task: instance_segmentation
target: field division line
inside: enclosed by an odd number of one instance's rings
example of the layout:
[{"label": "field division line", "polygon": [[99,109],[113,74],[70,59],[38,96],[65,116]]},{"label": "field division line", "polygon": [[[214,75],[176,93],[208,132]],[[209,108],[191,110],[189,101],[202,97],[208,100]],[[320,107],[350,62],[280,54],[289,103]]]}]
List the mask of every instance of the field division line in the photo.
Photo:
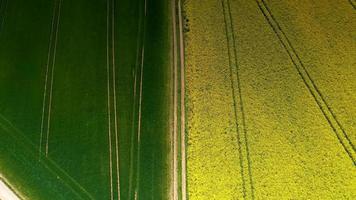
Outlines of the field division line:
[{"label": "field division line", "polygon": [[354,145],[349,138],[345,130],[340,123],[337,118],[328,104],[325,100],[325,98],[320,91],[313,80],[310,75],[296,51],[285,33],[273,15],[267,4],[266,4],[264,0],[256,0],[257,5],[275,34],[286,51],[298,73],[310,93],[313,97],[319,108],[322,113],[335,134],[339,142],[342,146],[345,151],[352,161],[355,166],[356,164],[356,150]]},{"label": "field division line", "polygon": [[172,89],[173,87],[171,100],[173,103],[173,122],[171,143],[171,147],[173,151],[172,160],[172,165],[171,169],[173,176],[171,180],[171,199],[176,200],[180,199],[187,200],[186,181],[186,167],[185,128],[185,94],[184,87],[185,83],[184,70],[184,51],[183,28],[182,12],[180,0],[171,0],[172,28],[173,35],[172,42],[173,49],[172,54],[173,59],[172,62]]},{"label": "field division line", "polygon": [[172,162],[173,168],[172,191],[171,198],[174,200],[178,200],[178,146],[178,127],[177,129],[178,123],[177,119],[178,117],[178,107],[177,103],[178,99],[178,76],[178,71],[177,67],[178,63],[177,59],[178,55],[177,44],[177,38],[176,17],[176,0],[172,0],[171,2],[171,6],[173,35],[173,71],[172,69],[173,77],[173,130],[173,142],[172,140],[173,148],[172,146],[173,152],[173,158]]},{"label": "field division line", "polygon": [[[241,84],[239,72],[239,68],[237,59],[237,55],[235,33],[233,22],[233,18],[231,13],[230,2],[229,0],[222,0],[222,5],[224,17],[225,30],[226,36],[230,70],[230,74],[232,93],[233,102],[234,108],[234,115],[237,135],[239,156],[239,162],[241,170],[241,175],[243,187],[242,189],[243,191],[244,199],[250,198],[254,200],[254,187],[252,177],[251,162],[249,148],[246,126],[245,119],[245,115],[243,105],[243,101],[241,88]],[[237,92],[235,86],[235,85],[237,85]]]},{"label": "field division line", "polygon": [[182,1],[178,0],[178,8],[179,30],[179,36],[180,40],[179,44],[180,52],[180,73],[181,83],[180,87],[181,91],[180,98],[180,102],[181,114],[180,112],[181,119],[180,124],[181,122],[181,127],[180,131],[181,137],[181,178],[181,184],[182,200],[186,200],[188,198],[187,193],[187,186],[186,159],[186,138],[185,117],[185,63],[184,42],[183,28],[182,5]]}]

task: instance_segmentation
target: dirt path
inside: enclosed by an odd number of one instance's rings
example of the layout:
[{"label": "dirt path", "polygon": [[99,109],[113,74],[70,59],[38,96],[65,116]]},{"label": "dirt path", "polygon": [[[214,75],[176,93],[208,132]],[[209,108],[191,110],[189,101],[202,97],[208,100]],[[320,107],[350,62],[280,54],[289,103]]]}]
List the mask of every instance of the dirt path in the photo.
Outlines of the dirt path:
[{"label": "dirt path", "polygon": [[172,147],[173,151],[172,170],[173,175],[172,186],[173,187],[172,192],[171,198],[174,200],[178,200],[178,140],[178,119],[177,121],[178,115],[178,107],[177,103],[178,95],[178,66],[177,59],[178,55],[177,42],[177,37],[176,16],[176,4],[175,0],[172,0],[171,4],[172,8],[172,17],[173,39],[173,72],[172,70],[174,82],[173,83],[173,91],[174,89],[173,96],[173,125],[172,129],[173,133],[173,142]]},{"label": "dirt path", "polygon": [[181,88],[180,100],[181,106],[180,104],[181,112],[181,130],[180,128],[181,134],[181,169],[182,167],[181,176],[181,184],[182,200],[186,200],[187,199],[186,176],[186,142],[185,121],[185,69],[184,48],[184,44],[183,29],[182,8],[181,9],[182,2],[179,0],[178,4],[179,26],[179,34],[180,42],[179,40],[180,56],[180,76],[181,80],[180,90]]},{"label": "dirt path", "polygon": [[186,170],[185,127],[185,91],[184,62],[184,52],[183,29],[183,25],[181,5],[181,1],[172,0],[172,18],[173,40],[173,69],[172,73],[173,81],[173,108],[172,147],[173,151],[172,166],[172,171],[173,175],[172,182],[172,191],[171,198],[175,200],[181,199],[185,200],[187,195],[186,190]]}]

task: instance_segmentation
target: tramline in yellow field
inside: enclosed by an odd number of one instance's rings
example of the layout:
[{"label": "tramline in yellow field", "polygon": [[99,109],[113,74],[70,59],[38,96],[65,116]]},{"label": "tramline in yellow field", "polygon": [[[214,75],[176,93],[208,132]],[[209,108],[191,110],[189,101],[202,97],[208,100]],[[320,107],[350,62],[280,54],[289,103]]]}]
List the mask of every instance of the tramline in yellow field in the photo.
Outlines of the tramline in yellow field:
[{"label": "tramline in yellow field", "polygon": [[185,7],[187,16],[189,20],[190,31],[186,36],[186,59],[187,67],[186,72],[188,103],[188,162],[188,190],[190,199],[228,199],[229,197],[241,195],[241,181],[238,177],[240,177],[238,148],[236,134],[236,128],[234,120],[234,104],[231,91],[230,74],[228,60],[227,47],[223,15],[220,13],[221,9],[221,5],[220,1],[209,1],[202,4],[197,1],[189,1]]},{"label": "tramline in yellow field", "polygon": [[[316,52],[328,51],[328,47],[321,45],[305,48],[302,42],[294,41],[301,55],[288,55],[291,44],[286,48],[268,22],[269,18],[262,11],[255,1],[225,0],[212,0],[205,2],[186,1],[185,8],[189,30],[186,34],[186,42],[188,109],[188,186],[190,199],[354,199],[356,195],[354,191],[356,184],[355,166],[347,151],[353,152],[351,147],[343,137],[341,143],[338,138],[344,134],[333,129],[336,122],[329,122],[327,117],[331,118],[329,110],[337,109],[336,116],[340,116],[341,123],[346,125],[350,138],[354,138],[352,121],[353,117],[350,92],[354,84],[353,79],[346,78],[355,73],[351,53],[353,48],[351,43],[342,54],[345,59],[341,73],[334,73],[336,65],[329,65],[326,74],[321,74],[317,77],[317,69],[334,62],[322,57],[305,57],[310,49],[314,47],[311,55],[323,55]],[[320,85],[332,108],[328,108],[320,97],[315,97],[320,91],[312,88],[326,81],[328,77],[339,83],[333,86]],[[305,60],[306,69],[314,70],[311,77],[307,77],[303,71],[300,75],[300,67],[297,59]],[[291,12],[279,12],[284,24],[290,23],[284,16]],[[299,8],[308,2],[294,4],[289,9]],[[234,110],[236,110],[238,127],[244,126],[236,130]],[[328,38],[340,45],[339,38]],[[324,9],[318,2],[315,9]],[[233,88],[231,87],[230,72],[231,67]],[[349,111],[343,113],[339,111],[349,107]],[[334,54],[341,50],[330,49]],[[341,99],[336,99],[335,94],[341,95]],[[310,84],[312,78],[319,81]],[[340,31],[333,30],[337,36]],[[346,1],[342,6],[349,6]],[[305,18],[309,13],[303,13]]]}]

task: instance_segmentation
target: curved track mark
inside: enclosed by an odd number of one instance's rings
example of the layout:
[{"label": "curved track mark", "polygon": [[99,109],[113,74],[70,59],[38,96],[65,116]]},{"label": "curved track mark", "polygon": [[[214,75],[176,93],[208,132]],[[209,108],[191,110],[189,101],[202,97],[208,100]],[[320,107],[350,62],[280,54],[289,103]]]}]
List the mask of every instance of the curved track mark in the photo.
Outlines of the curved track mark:
[{"label": "curved track mark", "polygon": [[42,112],[41,120],[40,133],[40,138],[39,151],[40,155],[42,153],[42,149],[44,126],[46,102],[48,82],[49,67],[51,62],[53,41],[53,37],[55,29],[55,23],[56,15],[55,17],[57,6],[57,1],[55,1],[53,7],[53,13],[51,25],[51,30],[50,34],[48,50],[47,57],[46,69],[45,78],[44,89],[43,93]]},{"label": "curved track mark", "polygon": [[[53,16],[52,20],[50,37],[49,42],[49,47],[47,57],[46,70],[44,88],[42,107],[41,125],[40,136],[39,153],[42,154],[42,148],[45,148],[45,156],[48,156],[49,145],[50,127],[51,120],[52,98],[53,94],[54,74],[56,58],[57,45],[58,41],[58,36],[60,21],[61,14],[62,0],[59,0],[54,3]],[[46,142],[43,145],[43,139]],[[47,100],[47,94],[48,96],[48,103]],[[48,119],[45,121],[45,117]],[[49,86],[49,91],[47,90]],[[46,133],[44,136],[44,131]]]},{"label": "curved track mark", "polygon": [[145,49],[145,43],[146,21],[145,19],[147,15],[147,0],[144,0],[144,12],[142,34],[142,41],[141,54],[140,73],[139,94],[138,116],[138,125],[137,136],[138,140],[137,157],[137,174],[136,179],[135,200],[139,199],[140,181],[140,160],[141,140],[141,128],[142,110],[143,90],[143,83],[144,69]]}]

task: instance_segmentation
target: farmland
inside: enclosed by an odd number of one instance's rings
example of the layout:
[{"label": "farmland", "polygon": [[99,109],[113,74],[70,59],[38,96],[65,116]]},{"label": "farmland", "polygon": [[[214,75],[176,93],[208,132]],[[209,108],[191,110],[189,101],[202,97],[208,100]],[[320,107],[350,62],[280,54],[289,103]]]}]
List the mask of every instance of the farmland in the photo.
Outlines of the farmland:
[{"label": "farmland", "polygon": [[[187,159],[188,177],[188,189],[190,199],[228,199],[231,197],[241,195],[242,191],[241,186],[241,179],[235,178],[240,176],[239,159],[235,121],[234,120],[234,103],[232,99],[228,54],[220,54],[227,51],[226,37],[224,32],[223,15],[218,12],[222,10],[220,1],[209,1],[202,6],[198,1],[190,1],[188,5],[185,9],[189,22],[190,30],[186,37],[186,52],[187,68],[186,74],[187,88],[188,144]],[[210,12],[218,15],[203,15]]]},{"label": "farmland", "polygon": [[166,120],[170,112],[170,81],[170,34],[171,27],[169,22],[170,4],[164,1],[93,1],[89,4],[87,1],[45,0],[31,1],[16,0],[12,1],[1,1],[0,17],[1,21],[0,38],[0,112],[1,116],[0,161],[0,178],[9,183],[22,198],[33,199],[165,199],[169,189],[169,138],[167,134],[170,122]]},{"label": "farmland", "polygon": [[36,199],[161,200],[289,199],[356,199],[356,106],[356,23],[355,0],[292,1],[250,0],[209,0],[205,1],[187,0],[32,0],[0,0],[0,198],[5,200]]},{"label": "farmland", "polygon": [[[356,195],[352,188],[355,188],[354,150],[348,139],[352,141],[355,136],[354,115],[352,103],[354,101],[355,67],[353,34],[355,26],[350,18],[355,14],[347,0],[340,5],[336,1],[324,2],[305,2],[287,1],[282,3],[255,1],[212,1],[203,4],[186,0],[185,7],[189,30],[186,34],[186,43],[188,107],[188,186],[190,199],[259,199],[352,199]],[[272,18],[270,12],[276,13]]]},{"label": "farmland", "polygon": [[[356,144],[356,134],[350,134],[356,132],[356,114],[355,106],[349,106],[356,100],[355,91],[356,89],[355,72],[356,59],[352,55],[356,50],[355,38],[356,32],[356,24],[355,20],[356,14],[348,1],[342,1],[336,7],[334,2],[328,4],[321,1],[310,5],[303,1],[297,2],[305,6],[295,6],[293,1],[287,1],[282,4],[275,4],[271,1],[269,4],[273,12],[288,36],[295,49],[302,58],[304,63],[315,83],[324,97],[327,104],[328,104],[344,130],[349,136],[352,143]],[[288,20],[291,18],[295,18],[295,20]]]}]

